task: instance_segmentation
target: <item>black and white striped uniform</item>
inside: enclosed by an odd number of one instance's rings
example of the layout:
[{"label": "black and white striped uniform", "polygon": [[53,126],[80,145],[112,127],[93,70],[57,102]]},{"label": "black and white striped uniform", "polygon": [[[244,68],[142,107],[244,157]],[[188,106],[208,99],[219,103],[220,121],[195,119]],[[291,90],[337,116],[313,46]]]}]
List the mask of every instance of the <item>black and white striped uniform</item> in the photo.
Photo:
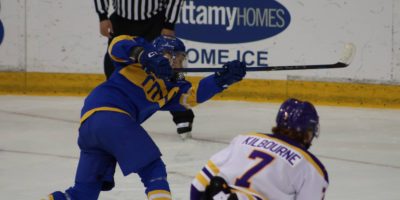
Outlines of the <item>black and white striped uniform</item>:
[{"label": "black and white striped uniform", "polygon": [[[172,30],[174,29],[174,25],[178,17],[181,5],[183,0],[112,0],[113,7],[116,14],[121,17],[125,19],[136,21],[144,21],[150,19],[160,13],[163,13],[165,17],[164,27]],[[108,13],[110,5],[110,0],[94,0],[95,4],[96,11],[99,15],[100,21],[108,19]]]}]

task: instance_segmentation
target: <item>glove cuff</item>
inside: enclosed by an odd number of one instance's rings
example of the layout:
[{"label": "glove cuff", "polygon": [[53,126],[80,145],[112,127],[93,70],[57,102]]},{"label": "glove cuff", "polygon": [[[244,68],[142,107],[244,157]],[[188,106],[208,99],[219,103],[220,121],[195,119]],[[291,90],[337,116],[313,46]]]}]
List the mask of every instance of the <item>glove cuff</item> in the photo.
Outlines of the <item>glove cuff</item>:
[{"label": "glove cuff", "polygon": [[144,48],[140,46],[136,47],[135,47],[131,50],[130,57],[130,58],[133,62],[138,63],[140,62],[140,58],[144,50]]},{"label": "glove cuff", "polygon": [[220,87],[224,89],[228,88],[229,84],[228,85],[227,81],[224,76],[223,72],[216,72],[214,76],[216,84]]}]

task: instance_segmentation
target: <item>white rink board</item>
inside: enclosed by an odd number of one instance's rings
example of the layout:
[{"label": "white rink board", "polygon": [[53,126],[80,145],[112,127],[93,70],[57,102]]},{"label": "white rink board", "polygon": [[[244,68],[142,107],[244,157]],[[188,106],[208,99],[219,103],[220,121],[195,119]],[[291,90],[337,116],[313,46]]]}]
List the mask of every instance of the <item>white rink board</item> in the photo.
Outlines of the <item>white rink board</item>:
[{"label": "white rink board", "polygon": [[[306,79],[323,80],[332,80],[366,82],[371,81],[380,83],[395,82],[400,82],[400,27],[400,0],[365,0],[361,2],[356,0],[348,0],[337,2],[326,0],[313,0],[301,1],[279,0],[291,13],[291,23],[287,29],[274,37],[258,41],[245,43],[217,45],[187,41],[187,46],[191,48],[221,48],[234,50],[239,49],[268,50],[268,65],[307,64],[314,64],[336,62],[345,43],[352,42],[358,47],[358,52],[352,65],[346,69],[334,70],[319,70],[295,72],[249,73],[248,78],[273,79],[287,79],[290,75]],[[2,0],[0,17],[5,27],[5,38],[0,47],[0,71],[7,71],[49,72],[86,73],[103,73],[103,57],[107,40],[99,35],[98,18],[92,1],[71,0],[67,1],[56,0],[52,1],[36,0],[17,1],[13,0]],[[195,63],[190,66],[197,67],[201,65]]]}]

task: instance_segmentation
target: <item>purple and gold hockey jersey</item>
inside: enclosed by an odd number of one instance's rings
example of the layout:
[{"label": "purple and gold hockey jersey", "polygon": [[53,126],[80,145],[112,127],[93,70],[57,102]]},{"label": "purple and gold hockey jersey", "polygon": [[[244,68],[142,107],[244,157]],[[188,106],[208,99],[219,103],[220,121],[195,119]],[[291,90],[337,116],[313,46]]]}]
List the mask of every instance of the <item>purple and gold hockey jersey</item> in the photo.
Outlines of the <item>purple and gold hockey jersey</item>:
[{"label": "purple and gold hockey jersey", "polygon": [[236,136],[231,142],[229,146],[212,156],[208,162],[198,174],[192,182],[191,195],[191,200],[199,200],[206,187],[209,183],[211,178],[215,176],[223,177],[236,193],[239,200],[322,200],[329,184],[328,178],[328,174],[323,165],[315,156],[294,142],[287,138],[259,133],[251,133],[249,134]]},{"label": "purple and gold hockey jersey", "polygon": [[187,109],[207,100],[224,89],[217,85],[213,74],[202,79],[197,86],[193,86],[189,81],[182,81],[172,82],[157,78],[153,73],[147,73],[139,63],[134,63],[129,57],[132,48],[139,46],[148,45],[142,38],[124,35],[114,38],[109,47],[109,53],[114,63],[116,69],[109,79],[95,88],[85,100],[84,106],[81,113],[81,123],[97,111],[112,111],[124,113],[129,115],[139,123],[143,122],[158,110],[178,111]]}]

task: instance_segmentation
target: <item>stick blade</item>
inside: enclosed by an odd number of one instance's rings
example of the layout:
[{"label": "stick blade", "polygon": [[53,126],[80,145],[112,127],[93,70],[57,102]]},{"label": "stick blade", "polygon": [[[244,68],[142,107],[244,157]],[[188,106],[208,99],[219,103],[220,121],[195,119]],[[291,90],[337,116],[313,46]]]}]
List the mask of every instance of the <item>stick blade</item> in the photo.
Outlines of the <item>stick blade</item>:
[{"label": "stick blade", "polygon": [[346,46],[345,47],[343,51],[340,60],[339,58],[339,62],[345,64],[346,66],[350,64],[352,61],[355,55],[356,51],[356,46],[352,43],[348,43],[344,45]]}]

